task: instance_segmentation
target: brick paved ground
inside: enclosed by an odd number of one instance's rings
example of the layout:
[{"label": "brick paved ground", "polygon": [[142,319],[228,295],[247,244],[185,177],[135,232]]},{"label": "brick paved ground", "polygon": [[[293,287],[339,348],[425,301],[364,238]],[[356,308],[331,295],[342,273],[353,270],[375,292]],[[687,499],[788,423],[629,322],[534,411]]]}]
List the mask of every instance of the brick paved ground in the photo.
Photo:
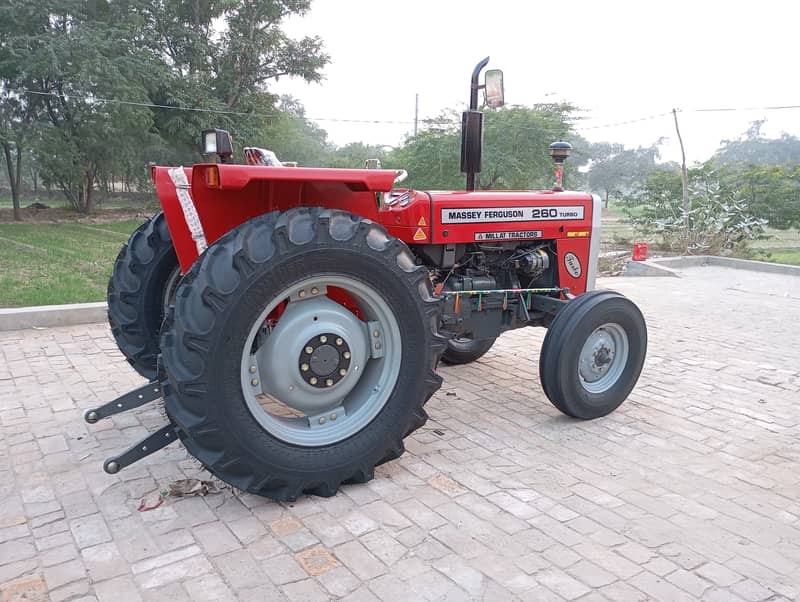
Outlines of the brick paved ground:
[{"label": "brick paved ground", "polygon": [[603,283],[627,294],[641,305],[650,325],[650,354],[638,388],[617,413],[589,424],[567,420],[548,404],[539,387],[536,360],[543,331],[508,333],[483,360],[469,366],[443,369],[446,385],[428,405],[431,421],[407,442],[408,454],[380,469],[371,484],[347,487],[332,499],[304,498],[293,504],[277,504],[248,495],[224,494],[171,501],[150,513],[136,511],[142,495],[199,471],[176,444],[111,478],[101,471],[102,460],[164,421],[157,410],[122,415],[87,429],[81,418],[82,409],[110,399],[141,382],[121,359],[104,325],[0,334],[0,588],[2,599],[161,600],[412,600],[606,600],[741,600],[794,599],[800,596],[800,327],[800,279],[716,268],[695,268],[683,279],[619,279]]}]

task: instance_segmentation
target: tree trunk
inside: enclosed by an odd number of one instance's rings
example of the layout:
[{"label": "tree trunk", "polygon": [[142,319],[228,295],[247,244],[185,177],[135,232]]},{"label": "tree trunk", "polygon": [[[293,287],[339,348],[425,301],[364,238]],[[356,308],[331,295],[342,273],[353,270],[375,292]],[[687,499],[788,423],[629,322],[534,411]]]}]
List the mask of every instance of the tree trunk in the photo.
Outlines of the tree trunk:
[{"label": "tree trunk", "polygon": [[83,212],[89,214],[93,209],[94,198],[93,195],[93,187],[95,176],[93,169],[89,169],[84,173],[83,182],[83,189],[82,193],[83,199]]},{"label": "tree trunk", "polygon": [[19,197],[21,176],[21,158],[22,152],[18,145],[15,149],[16,161],[16,166],[12,157],[10,144],[3,142],[2,146],[8,174],[9,183],[11,191],[13,214],[14,221],[22,221]]}]

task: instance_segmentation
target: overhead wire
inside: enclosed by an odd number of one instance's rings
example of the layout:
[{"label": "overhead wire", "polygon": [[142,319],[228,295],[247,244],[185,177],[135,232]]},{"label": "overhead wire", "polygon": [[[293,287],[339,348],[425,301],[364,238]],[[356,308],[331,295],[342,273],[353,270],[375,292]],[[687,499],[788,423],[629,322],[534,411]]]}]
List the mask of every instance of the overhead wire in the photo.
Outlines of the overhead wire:
[{"label": "overhead wire", "polygon": [[[87,102],[109,103],[157,109],[192,112],[271,119],[286,118],[320,122],[407,125],[413,124],[415,120],[361,119],[326,117],[313,117],[288,113],[266,113],[255,111],[250,112],[199,107],[190,107],[98,97],[86,92],[73,92],[67,93],[47,92],[25,89],[7,90],[6,92],[54,97],[75,97]],[[722,107],[678,109],[678,112],[708,113],[713,112],[738,112],[767,111],[800,109],[800,105],[776,105],[756,107]],[[620,121],[595,125],[582,125],[579,120],[571,124],[576,130],[590,130],[617,127],[655,120],[671,115],[671,110],[661,113]],[[440,125],[457,125],[460,121],[454,120],[420,119],[422,123],[433,126]],[[524,126],[511,126],[515,129],[538,129]],[[587,121],[599,120],[601,118],[586,118]]]}]

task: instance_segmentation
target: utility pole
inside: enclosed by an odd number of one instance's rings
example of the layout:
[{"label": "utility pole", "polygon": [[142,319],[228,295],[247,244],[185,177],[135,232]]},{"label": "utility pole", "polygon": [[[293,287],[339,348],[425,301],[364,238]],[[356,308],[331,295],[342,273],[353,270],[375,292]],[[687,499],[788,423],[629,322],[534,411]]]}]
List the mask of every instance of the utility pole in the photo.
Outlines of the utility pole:
[{"label": "utility pole", "polygon": [[672,111],[673,114],[676,130],[682,154],[682,190],[683,212],[683,221],[686,241],[688,241],[689,227],[689,209],[690,211],[688,192],[688,178],[685,153],[683,144],[678,124],[677,115],[677,111],[674,107]]},{"label": "utility pole", "polygon": [[414,135],[416,138],[418,131],[418,125],[419,103],[419,95],[417,92],[415,95],[415,105],[414,128]]}]

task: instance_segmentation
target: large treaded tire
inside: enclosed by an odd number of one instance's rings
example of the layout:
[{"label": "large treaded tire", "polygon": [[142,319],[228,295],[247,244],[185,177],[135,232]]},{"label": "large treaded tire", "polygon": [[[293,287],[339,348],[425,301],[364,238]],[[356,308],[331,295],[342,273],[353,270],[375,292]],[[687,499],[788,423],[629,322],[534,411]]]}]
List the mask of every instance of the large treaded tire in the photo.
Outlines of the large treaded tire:
[{"label": "large treaded tire", "polygon": [[[185,276],[166,320],[161,341],[166,409],[188,451],[215,475],[239,489],[281,501],[293,500],[303,493],[331,496],[342,483],[369,481],[377,464],[399,457],[404,451],[403,439],[428,420],[423,406],[441,384],[441,377],[434,371],[447,339],[438,333],[440,301],[433,297],[427,271],[414,263],[413,255],[403,243],[387,235],[381,226],[345,212],[310,207],[263,215],[245,223],[215,242]],[[240,374],[244,340],[264,307],[292,284],[317,274],[336,274],[361,280],[380,293],[398,317],[402,346],[400,369],[392,393],[376,417],[359,432],[336,443],[314,447],[290,444],[268,433],[250,413],[242,389]]]},{"label": "large treaded tire", "polygon": [[120,350],[134,369],[141,375],[150,380],[155,380],[157,372],[156,366],[159,349],[160,328],[164,317],[164,299],[165,289],[179,265],[164,214],[160,212],[150,218],[133,233],[116,258],[107,289],[108,319],[114,337]]},{"label": "large treaded tire", "polygon": [[460,365],[470,363],[485,355],[491,349],[497,338],[481,339],[477,340],[466,338],[454,338],[449,340],[445,351],[442,356],[442,361],[448,364],[455,365]]},{"label": "large treaded tire", "polygon": [[[647,333],[645,321],[638,307],[624,296],[614,291],[602,290],[586,293],[569,302],[557,315],[549,327],[541,349],[539,368],[541,384],[545,393],[554,406],[568,416],[587,420],[604,416],[615,410],[628,396],[637,382],[645,360],[647,345]],[[585,342],[600,326],[613,324],[626,334],[628,347],[627,358],[616,379],[608,389],[600,392],[592,392],[583,385],[579,376],[579,358]]]}]

